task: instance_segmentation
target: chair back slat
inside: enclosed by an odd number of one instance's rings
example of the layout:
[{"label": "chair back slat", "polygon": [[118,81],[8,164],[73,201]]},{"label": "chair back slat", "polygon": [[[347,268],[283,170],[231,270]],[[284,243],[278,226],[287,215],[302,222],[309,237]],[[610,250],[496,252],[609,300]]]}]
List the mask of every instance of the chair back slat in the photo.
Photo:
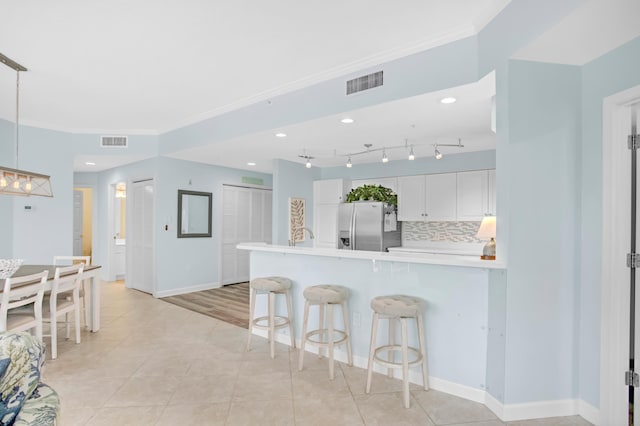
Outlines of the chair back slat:
[{"label": "chair back slat", "polygon": [[83,262],[65,267],[56,267],[54,278],[52,285],[51,296],[51,301],[54,302],[58,295],[70,292],[74,292],[74,299],[78,299],[77,293],[82,280],[82,275],[85,264]]},{"label": "chair back slat", "polygon": [[45,270],[42,272],[25,276],[5,279],[3,290],[0,303],[0,331],[6,331],[6,323],[9,310],[31,304],[34,304],[34,313],[37,317],[41,317],[43,295],[49,271]]},{"label": "chair back slat", "polygon": [[91,256],[68,256],[53,256],[53,265],[57,266],[66,265],[72,265],[78,263],[83,263],[86,265],[91,265]]}]

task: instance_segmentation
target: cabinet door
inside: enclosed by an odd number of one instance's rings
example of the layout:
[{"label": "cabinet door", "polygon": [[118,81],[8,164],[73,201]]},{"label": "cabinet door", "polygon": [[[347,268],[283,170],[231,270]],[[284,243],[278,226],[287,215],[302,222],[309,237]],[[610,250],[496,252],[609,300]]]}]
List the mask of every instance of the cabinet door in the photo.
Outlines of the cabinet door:
[{"label": "cabinet door", "polygon": [[457,178],[456,173],[445,173],[439,174],[426,175],[425,183],[426,187],[426,221],[456,221],[457,202],[456,193],[456,186]]},{"label": "cabinet door", "polygon": [[314,247],[336,248],[337,234],[337,222],[338,204],[321,204],[316,206],[314,212],[315,234]]},{"label": "cabinet door", "polygon": [[342,179],[331,179],[327,180],[322,180],[314,181],[314,203],[336,203],[343,202],[345,194],[350,191],[350,181]]},{"label": "cabinet door", "polygon": [[487,214],[495,216],[496,214],[496,169],[488,170],[488,203]]},{"label": "cabinet door", "polygon": [[488,170],[461,172],[457,173],[457,219],[460,221],[481,221],[483,217],[488,211]]},{"label": "cabinet door", "polygon": [[406,176],[398,178],[398,220],[403,221],[421,221],[425,220],[425,175],[417,176]]}]

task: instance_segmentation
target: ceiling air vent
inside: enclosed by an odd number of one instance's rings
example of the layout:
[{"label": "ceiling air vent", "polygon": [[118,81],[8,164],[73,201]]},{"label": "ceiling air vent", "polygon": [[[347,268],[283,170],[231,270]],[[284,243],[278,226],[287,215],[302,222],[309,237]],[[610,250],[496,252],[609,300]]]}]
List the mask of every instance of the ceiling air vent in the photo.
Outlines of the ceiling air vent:
[{"label": "ceiling air vent", "polygon": [[101,136],[101,147],[108,148],[126,148],[128,143],[127,136]]},{"label": "ceiling air vent", "polygon": [[348,95],[370,89],[384,85],[383,84],[383,70],[378,72],[374,73],[360,77],[347,81],[347,85],[346,88],[347,90],[346,94]]}]

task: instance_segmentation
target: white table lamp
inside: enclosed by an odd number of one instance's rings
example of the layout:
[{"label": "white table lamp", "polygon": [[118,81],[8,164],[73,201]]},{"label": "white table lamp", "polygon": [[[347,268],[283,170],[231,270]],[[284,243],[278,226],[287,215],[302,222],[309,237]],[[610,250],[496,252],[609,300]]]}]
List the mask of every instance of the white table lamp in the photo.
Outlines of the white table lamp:
[{"label": "white table lamp", "polygon": [[482,240],[489,240],[483,249],[483,253],[480,259],[489,260],[496,260],[496,244],[495,240],[496,230],[496,216],[485,216],[482,220],[481,224],[475,238]]}]

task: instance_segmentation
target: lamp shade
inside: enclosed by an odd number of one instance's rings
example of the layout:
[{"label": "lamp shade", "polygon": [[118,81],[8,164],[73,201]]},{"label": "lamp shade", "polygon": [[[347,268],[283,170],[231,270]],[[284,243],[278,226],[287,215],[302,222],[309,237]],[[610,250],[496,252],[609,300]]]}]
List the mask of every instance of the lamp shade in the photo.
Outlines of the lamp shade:
[{"label": "lamp shade", "polygon": [[475,237],[481,240],[488,240],[492,238],[495,238],[496,234],[496,216],[485,216],[482,220],[481,224]]}]

